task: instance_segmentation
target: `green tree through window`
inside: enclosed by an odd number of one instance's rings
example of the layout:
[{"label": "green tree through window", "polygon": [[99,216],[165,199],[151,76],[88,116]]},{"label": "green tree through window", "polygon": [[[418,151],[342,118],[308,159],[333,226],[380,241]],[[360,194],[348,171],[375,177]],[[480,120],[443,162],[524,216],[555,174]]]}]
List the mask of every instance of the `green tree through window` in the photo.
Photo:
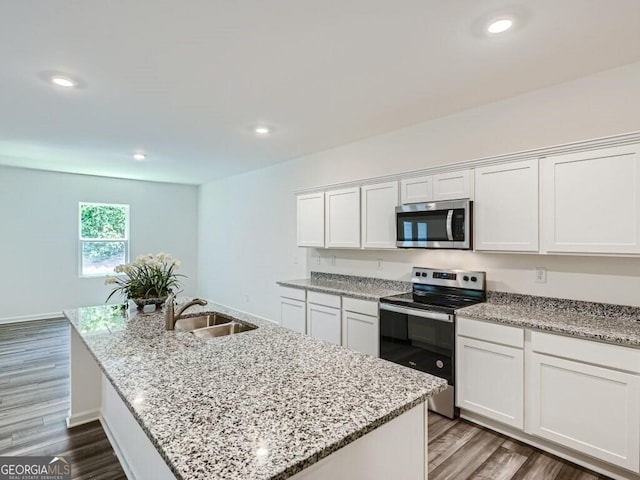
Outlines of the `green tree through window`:
[{"label": "green tree through window", "polygon": [[128,234],[129,226],[129,205],[80,203],[80,272],[82,276],[106,275],[114,272],[114,267],[120,264],[128,263],[129,238]]}]

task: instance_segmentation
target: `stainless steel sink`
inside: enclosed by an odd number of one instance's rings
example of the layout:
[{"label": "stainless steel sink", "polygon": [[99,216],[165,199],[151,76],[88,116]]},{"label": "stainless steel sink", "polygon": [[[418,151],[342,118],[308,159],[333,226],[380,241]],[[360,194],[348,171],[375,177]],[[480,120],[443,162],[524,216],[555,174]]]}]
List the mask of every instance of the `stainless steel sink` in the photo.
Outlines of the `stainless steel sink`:
[{"label": "stainless steel sink", "polygon": [[189,331],[214,326],[226,324],[232,321],[232,318],[226,316],[218,313],[207,314],[177,319],[174,328],[176,330]]},{"label": "stainless steel sink", "polygon": [[229,323],[196,329],[191,332],[196,336],[202,338],[210,338],[223,336],[236,334],[256,329],[257,327],[253,325],[234,321],[229,322]]}]

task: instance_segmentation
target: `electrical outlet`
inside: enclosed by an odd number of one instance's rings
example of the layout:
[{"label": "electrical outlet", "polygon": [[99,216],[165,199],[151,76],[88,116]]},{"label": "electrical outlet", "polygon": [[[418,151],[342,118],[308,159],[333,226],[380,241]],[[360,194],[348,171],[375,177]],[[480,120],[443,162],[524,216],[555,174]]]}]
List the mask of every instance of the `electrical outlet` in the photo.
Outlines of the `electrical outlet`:
[{"label": "electrical outlet", "polygon": [[321,263],[321,258],[319,255],[315,257],[315,263],[316,265],[320,265]]},{"label": "electrical outlet", "polygon": [[376,266],[377,270],[383,270],[383,259],[377,259]]},{"label": "electrical outlet", "polygon": [[546,283],[547,281],[547,272],[546,268],[542,267],[536,267],[535,270],[535,282],[538,283]]},{"label": "electrical outlet", "polygon": [[336,259],[335,255],[331,255],[329,260],[331,265],[335,265],[336,263]]},{"label": "electrical outlet", "polygon": [[250,302],[250,297],[249,295],[245,295],[245,302],[248,303]]}]

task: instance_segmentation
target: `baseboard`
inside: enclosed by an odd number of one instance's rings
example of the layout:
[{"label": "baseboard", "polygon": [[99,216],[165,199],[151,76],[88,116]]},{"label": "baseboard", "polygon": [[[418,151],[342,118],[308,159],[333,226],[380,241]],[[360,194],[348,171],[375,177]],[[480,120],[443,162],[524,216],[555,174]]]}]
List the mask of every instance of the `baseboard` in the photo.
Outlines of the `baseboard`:
[{"label": "baseboard", "polygon": [[115,436],[109,427],[108,423],[101,414],[99,420],[112,447],[118,459],[120,464],[123,469],[128,480],[136,480],[136,478],[127,462],[125,457]]},{"label": "baseboard", "polygon": [[92,410],[90,411],[76,413],[72,415],[68,415],[66,419],[66,423],[68,428],[72,428],[78,426],[95,421],[100,419],[100,410]]},{"label": "baseboard", "polygon": [[45,313],[39,314],[10,317],[0,318],[0,324],[6,324],[22,322],[38,320],[43,320],[64,319],[62,312],[52,312],[50,313]]},{"label": "baseboard", "polygon": [[529,434],[523,431],[466,410],[461,410],[460,417],[464,419],[533,446],[542,450],[586,468],[605,475],[617,480],[640,480],[640,476],[632,472],[610,464],[568,448]]}]

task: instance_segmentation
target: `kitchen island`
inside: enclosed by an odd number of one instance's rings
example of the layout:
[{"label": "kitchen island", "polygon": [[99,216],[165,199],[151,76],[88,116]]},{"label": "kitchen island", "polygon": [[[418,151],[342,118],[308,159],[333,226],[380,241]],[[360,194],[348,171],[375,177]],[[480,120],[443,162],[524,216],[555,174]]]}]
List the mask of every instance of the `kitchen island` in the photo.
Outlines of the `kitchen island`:
[{"label": "kitchen island", "polygon": [[230,336],[207,339],[182,331],[165,331],[162,313],[136,314],[121,306],[99,306],[64,311],[71,324],[71,407],[68,422],[70,427],[100,418],[129,478],[240,479],[390,478],[390,474],[404,478],[426,478],[426,399],[446,388],[445,380],[336,346],[282,328],[272,322],[210,303],[187,311],[192,315],[204,312],[218,312],[255,325],[258,329]]}]

